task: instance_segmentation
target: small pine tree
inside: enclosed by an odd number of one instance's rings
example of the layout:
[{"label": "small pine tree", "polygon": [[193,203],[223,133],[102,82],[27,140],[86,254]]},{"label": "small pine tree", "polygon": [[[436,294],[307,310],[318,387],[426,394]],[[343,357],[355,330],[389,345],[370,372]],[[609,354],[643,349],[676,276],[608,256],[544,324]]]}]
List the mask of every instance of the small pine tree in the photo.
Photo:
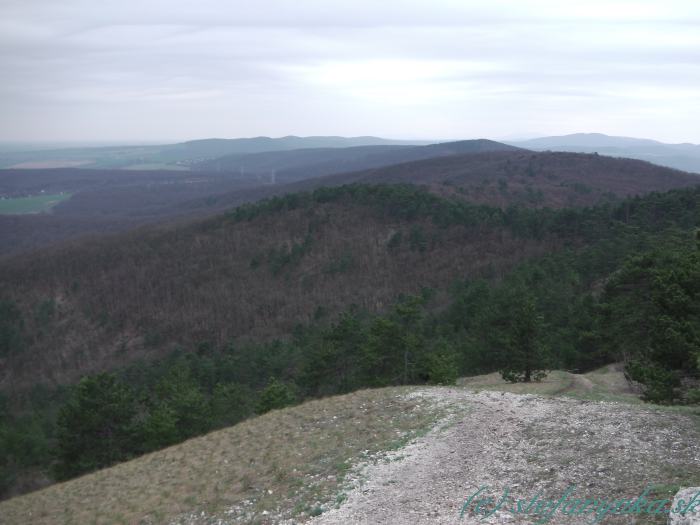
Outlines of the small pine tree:
[{"label": "small pine tree", "polygon": [[513,298],[510,307],[508,322],[503,335],[504,354],[505,358],[500,372],[504,380],[511,382],[522,382],[541,381],[546,375],[545,369],[547,364],[546,351],[541,342],[541,333],[543,322],[542,317],[538,312],[532,297],[523,293],[517,293]]},{"label": "small pine tree", "polygon": [[156,449],[173,444],[203,433],[211,428],[210,406],[185,365],[177,363],[156,386],[156,398],[153,402],[149,416],[144,424],[145,441],[149,449]]},{"label": "small pine tree", "polygon": [[262,392],[258,401],[256,408],[257,414],[262,414],[274,409],[279,409],[296,403],[296,396],[293,389],[288,385],[273,378],[268,385]]},{"label": "small pine tree", "polygon": [[215,387],[211,397],[211,406],[212,422],[215,427],[221,427],[233,424],[245,418],[251,414],[252,410],[250,399],[250,392],[243,386],[233,383],[229,383],[223,384],[219,383]]},{"label": "small pine tree", "polygon": [[426,356],[426,371],[427,381],[432,384],[454,385],[459,375],[458,356],[446,342],[441,342],[436,349],[435,349]]}]

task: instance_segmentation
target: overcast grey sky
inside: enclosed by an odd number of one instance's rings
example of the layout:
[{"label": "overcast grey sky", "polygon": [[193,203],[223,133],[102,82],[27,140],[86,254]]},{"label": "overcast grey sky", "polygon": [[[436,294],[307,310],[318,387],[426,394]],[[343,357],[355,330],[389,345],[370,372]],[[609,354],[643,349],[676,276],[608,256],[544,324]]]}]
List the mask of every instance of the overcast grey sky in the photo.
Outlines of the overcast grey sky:
[{"label": "overcast grey sky", "polygon": [[175,140],[210,137],[305,135],[375,135],[400,138],[495,138],[557,134],[585,131],[700,143],[700,1],[532,0],[499,1],[437,0],[423,1],[119,0],[0,0],[0,140]]}]

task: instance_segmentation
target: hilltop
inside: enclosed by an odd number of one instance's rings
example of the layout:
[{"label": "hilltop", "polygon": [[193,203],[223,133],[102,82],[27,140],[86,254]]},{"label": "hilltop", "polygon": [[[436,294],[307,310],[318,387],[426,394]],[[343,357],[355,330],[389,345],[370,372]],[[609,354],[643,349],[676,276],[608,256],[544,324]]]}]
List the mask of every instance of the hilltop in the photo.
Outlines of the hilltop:
[{"label": "hilltop", "polygon": [[[485,484],[491,496],[500,496],[507,487],[515,498],[530,499],[540,488],[544,499],[558,499],[570,484],[577,485],[576,497],[636,498],[650,482],[657,484],[649,498],[671,498],[679,487],[697,485],[700,433],[699,416],[691,410],[673,410],[620,402],[626,394],[608,386],[625,384],[618,369],[613,367],[578,376],[559,371],[529,391],[521,384],[520,393],[497,392],[507,386],[488,376],[466,378],[463,387],[409,387],[368,390],[309,402],[267,414],[105,470],[0,503],[4,524],[20,524],[30,519],[35,524],[96,522],[101,524],[132,523],[318,523],[323,524],[373,522],[410,523],[455,523],[468,497]],[[558,514],[551,523],[584,523]],[[466,509],[465,524],[474,521],[473,506]],[[508,516],[504,511],[485,521],[492,524]],[[514,523],[531,522],[521,515],[509,520]],[[572,383],[592,386],[571,388]],[[566,391],[556,396],[542,394]]]},{"label": "hilltop", "polygon": [[[505,208],[513,205],[556,208],[589,206],[630,196],[700,184],[699,176],[632,159],[620,159],[593,154],[545,152],[530,152],[525,150],[473,152],[465,155],[457,153],[370,169],[313,178],[278,187],[248,190],[213,196],[207,200],[209,208],[220,209],[262,197],[329,186],[357,183],[373,184],[382,183],[408,183],[424,186],[433,193],[472,202]],[[204,201],[198,200],[185,205],[201,209]]]},{"label": "hilltop", "polygon": [[526,149],[564,151],[591,153],[596,152],[609,156],[631,158],[652,162],[659,165],[696,173],[700,173],[700,145],[686,143],[676,144],[668,144],[653,140],[627,137],[611,136],[599,133],[577,133],[572,135],[545,137],[509,143]]},{"label": "hilltop", "polygon": [[536,153],[525,151],[488,152],[471,155],[429,159],[356,173],[323,178],[323,183],[410,183],[424,185],[437,194],[456,197],[472,202],[502,207],[513,205],[555,208],[589,206],[611,199],[695,185],[700,182],[697,176],[631,159],[617,159],[606,156],[556,152]]},{"label": "hilltop", "polygon": [[267,175],[269,171],[275,170],[278,181],[292,182],[298,180],[336,173],[348,172],[437,157],[499,151],[516,151],[520,148],[485,139],[476,139],[417,146],[379,145],[341,148],[301,149],[242,155],[229,155],[194,165],[194,168],[206,171],[215,171],[252,172]]}]

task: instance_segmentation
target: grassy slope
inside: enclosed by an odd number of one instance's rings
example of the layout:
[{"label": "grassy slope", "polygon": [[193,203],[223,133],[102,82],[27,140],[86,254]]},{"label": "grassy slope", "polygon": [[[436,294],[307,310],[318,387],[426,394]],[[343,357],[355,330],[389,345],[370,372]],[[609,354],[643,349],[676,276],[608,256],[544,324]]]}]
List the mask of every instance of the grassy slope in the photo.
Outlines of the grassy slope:
[{"label": "grassy slope", "polygon": [[336,498],[345,471],[357,460],[379,451],[398,447],[413,436],[430,428],[438,415],[420,406],[419,401],[403,399],[404,388],[388,388],[379,390],[365,390],[346,395],[308,402],[292,408],[272,412],[149,455],[30,494],[0,503],[0,522],[10,524],[100,523],[161,523],[196,509],[214,512],[237,505],[251,518],[266,510],[285,509],[289,516],[313,512],[314,503]]},{"label": "grassy slope", "polygon": [[554,395],[567,395],[583,399],[602,401],[617,401],[637,404],[641,402],[624,377],[620,365],[614,364],[583,374],[574,374],[569,372],[556,370],[549,373],[545,379],[538,383],[523,383],[509,384],[504,382],[499,373],[463,378],[458,383],[462,386],[477,390],[495,390],[523,394]]},{"label": "grassy slope", "polygon": [[[343,476],[350,466],[367,459],[381,457],[381,451],[395,449],[435,426],[445,412],[429,406],[418,397],[407,398],[402,395],[414,389],[407,387],[360,391],[347,395],[311,401],[296,407],[270,413],[117,466],[0,503],[0,515],[4,524],[96,523],[100,524],[185,522],[195,515],[223,516],[232,522],[265,523],[268,515],[302,520],[315,512],[317,506],[343,502]],[[547,395],[559,394],[587,399],[627,401],[630,409],[639,402],[630,392],[618,367],[613,365],[581,376],[555,370],[543,383],[507,385],[495,374],[462,379],[461,385],[470,390],[484,389]],[[676,410],[697,419],[697,409],[656,407],[660,410]],[[669,480],[657,479],[658,484]]]},{"label": "grassy slope", "polygon": [[477,391],[484,390],[502,391],[520,394],[531,394],[547,396],[565,396],[587,401],[620,403],[639,406],[650,407],[663,411],[677,412],[693,416],[700,431],[700,409],[697,405],[689,406],[678,405],[666,406],[649,404],[642,401],[639,396],[640,391],[628,383],[624,376],[621,363],[614,363],[583,374],[576,374],[565,371],[556,370],[550,371],[545,379],[538,383],[520,383],[512,384],[504,382],[499,373],[494,373],[458,379],[458,386]]}]

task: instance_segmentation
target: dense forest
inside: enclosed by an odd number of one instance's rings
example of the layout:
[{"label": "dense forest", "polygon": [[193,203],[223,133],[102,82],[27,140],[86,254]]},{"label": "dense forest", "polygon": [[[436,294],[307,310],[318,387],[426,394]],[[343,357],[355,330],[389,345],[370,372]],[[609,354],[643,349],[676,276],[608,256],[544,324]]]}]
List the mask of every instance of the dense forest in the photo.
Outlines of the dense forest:
[{"label": "dense forest", "polygon": [[[393,384],[453,383],[458,376],[502,370],[505,378],[522,379],[524,359],[534,359],[534,371],[557,369],[583,371],[620,360],[645,399],[659,403],[699,403],[700,355],[700,188],[676,190],[583,209],[496,208],[438,196],[418,187],[401,185],[350,185],[268,199],[192,225],[145,231],[46,252],[44,257],[20,258],[4,262],[0,322],[0,359],[22,382],[6,376],[0,410],[0,478],[6,494],[31,488],[50,479],[66,479],[304,399]],[[83,336],[73,356],[67,343]],[[111,338],[123,341],[118,345],[98,347]]]}]

